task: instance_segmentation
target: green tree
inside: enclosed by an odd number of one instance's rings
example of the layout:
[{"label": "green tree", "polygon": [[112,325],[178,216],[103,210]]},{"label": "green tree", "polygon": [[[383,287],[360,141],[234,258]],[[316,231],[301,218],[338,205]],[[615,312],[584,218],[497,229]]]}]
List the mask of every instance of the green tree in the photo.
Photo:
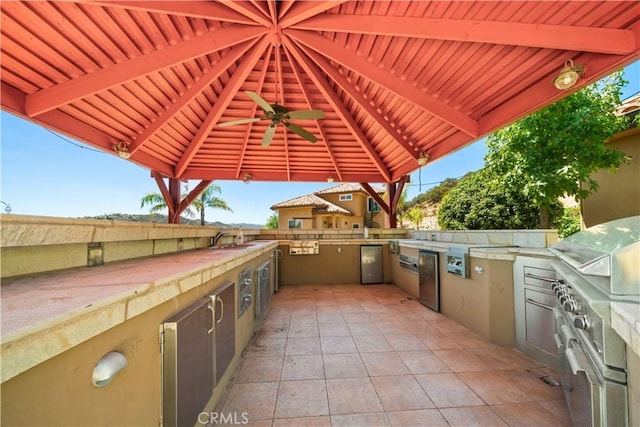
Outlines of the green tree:
[{"label": "green tree", "polygon": [[550,224],[550,210],[561,196],[573,196],[579,201],[598,189],[597,183],[589,175],[599,169],[615,170],[626,160],[626,155],[604,144],[613,135],[627,127],[627,119],[614,115],[615,107],[620,104],[621,89],[626,83],[618,72],[506,127],[489,136],[487,144],[488,152],[485,160],[488,167],[492,168],[504,187],[514,189],[518,188],[535,203],[540,213],[540,228],[548,228]]},{"label": "green tree", "polygon": [[273,213],[268,219],[266,224],[266,228],[269,229],[278,229],[279,225],[279,220],[278,215],[277,213]]},{"label": "green tree", "polygon": [[[539,210],[531,197],[526,195],[518,189],[505,188],[498,177],[489,168],[483,168],[478,171],[470,173],[459,181],[457,186],[449,191],[443,198],[438,210],[438,221],[440,228],[445,229],[465,230],[494,229],[536,229],[539,221]],[[552,217],[554,221],[561,215],[562,207],[557,200],[551,207]]]},{"label": "green tree", "polygon": [[411,208],[404,213],[404,217],[411,221],[415,226],[416,230],[419,230],[421,224],[424,218],[424,212],[421,207],[416,206]]},{"label": "green tree", "polygon": [[[200,213],[201,225],[205,225],[205,208],[210,207],[216,209],[220,209],[233,212],[224,200],[215,195],[221,193],[221,188],[216,184],[211,184],[193,201],[190,206],[185,209],[184,214],[189,217],[195,217],[194,209]],[[140,207],[150,206],[150,212],[155,213],[163,211],[168,208],[166,201],[160,193],[149,193],[142,197]],[[186,194],[181,197],[186,197]]]}]

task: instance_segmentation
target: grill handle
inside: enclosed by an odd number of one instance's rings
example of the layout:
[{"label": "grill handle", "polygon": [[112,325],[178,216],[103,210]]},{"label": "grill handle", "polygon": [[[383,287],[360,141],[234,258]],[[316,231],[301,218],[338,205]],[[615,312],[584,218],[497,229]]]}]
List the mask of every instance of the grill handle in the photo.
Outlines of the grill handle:
[{"label": "grill handle", "polygon": [[553,278],[543,277],[545,276],[540,276],[529,273],[525,273],[525,277],[530,278],[536,279],[548,282],[550,283],[557,282],[557,279]]},{"label": "grill handle", "polygon": [[581,348],[574,348],[571,346],[567,346],[564,355],[569,365],[571,372],[576,375],[580,372],[584,372],[589,381],[592,385],[603,386],[602,382],[595,373],[594,369]]},{"label": "grill handle", "polygon": [[527,298],[525,302],[530,303],[536,306],[551,310],[555,307],[552,306],[549,306],[538,302],[530,298]]},{"label": "grill handle", "polygon": [[554,335],[554,340],[557,348],[559,352],[562,352],[564,349],[565,351],[565,345],[560,335],[556,333]]}]

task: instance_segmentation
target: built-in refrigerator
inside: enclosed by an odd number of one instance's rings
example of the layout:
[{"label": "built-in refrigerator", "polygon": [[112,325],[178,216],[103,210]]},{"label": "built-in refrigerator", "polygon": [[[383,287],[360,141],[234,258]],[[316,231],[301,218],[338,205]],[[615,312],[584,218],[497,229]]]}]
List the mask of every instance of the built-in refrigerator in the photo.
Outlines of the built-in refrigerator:
[{"label": "built-in refrigerator", "polygon": [[361,274],[361,284],[378,284],[383,282],[383,270],[382,249],[382,245],[362,245],[360,248]]},{"label": "built-in refrigerator", "polygon": [[423,250],[419,250],[418,268],[419,282],[419,300],[422,304],[435,311],[440,312],[440,302],[438,253],[433,251]]}]

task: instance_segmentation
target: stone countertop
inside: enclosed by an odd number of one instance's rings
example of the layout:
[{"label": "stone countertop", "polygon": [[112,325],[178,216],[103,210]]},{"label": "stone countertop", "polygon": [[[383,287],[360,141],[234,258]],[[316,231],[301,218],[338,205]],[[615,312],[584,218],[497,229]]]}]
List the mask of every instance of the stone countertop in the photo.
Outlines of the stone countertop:
[{"label": "stone countertop", "polygon": [[640,357],[640,304],[635,303],[617,302],[611,302],[611,324],[613,328],[623,339],[632,351],[633,351]]},{"label": "stone countertop", "polygon": [[[277,241],[252,241],[239,246],[224,248],[210,248],[168,255],[45,274],[37,276],[3,280],[1,290],[1,338],[0,356],[2,360],[1,383],[26,370],[113,327],[234,268],[277,247]],[[32,351],[35,345],[40,351]]]},{"label": "stone countertop", "polygon": [[441,252],[447,252],[454,248],[466,248],[469,252],[469,256],[475,258],[499,260],[514,261],[517,256],[554,257],[546,248],[538,248],[522,247],[496,244],[474,243],[465,243],[423,240],[399,240],[400,246],[421,249],[426,249]]}]

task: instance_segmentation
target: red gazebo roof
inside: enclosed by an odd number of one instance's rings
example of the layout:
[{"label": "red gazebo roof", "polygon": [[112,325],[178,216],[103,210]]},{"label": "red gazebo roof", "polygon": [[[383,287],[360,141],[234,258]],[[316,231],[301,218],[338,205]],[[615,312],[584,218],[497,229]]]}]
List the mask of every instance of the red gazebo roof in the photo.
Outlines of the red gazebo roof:
[{"label": "red gazebo roof", "polygon": [[[127,146],[131,160],[166,177],[184,179],[243,179],[247,173],[255,181],[326,181],[328,176],[343,182],[395,182],[418,167],[417,158],[425,152],[432,161],[570,93],[554,88],[551,82],[568,59],[587,68],[574,91],[640,58],[640,3],[636,1],[481,2],[477,1],[255,1],[183,1],[1,2],[1,108],[115,154],[114,145]],[[294,121],[318,137],[313,144],[279,126],[273,141],[267,148],[261,144],[267,121],[221,128],[218,123],[262,115],[262,111],[243,91],[257,92],[271,104],[278,102],[291,110],[318,109],[325,111],[325,119]]]}]

